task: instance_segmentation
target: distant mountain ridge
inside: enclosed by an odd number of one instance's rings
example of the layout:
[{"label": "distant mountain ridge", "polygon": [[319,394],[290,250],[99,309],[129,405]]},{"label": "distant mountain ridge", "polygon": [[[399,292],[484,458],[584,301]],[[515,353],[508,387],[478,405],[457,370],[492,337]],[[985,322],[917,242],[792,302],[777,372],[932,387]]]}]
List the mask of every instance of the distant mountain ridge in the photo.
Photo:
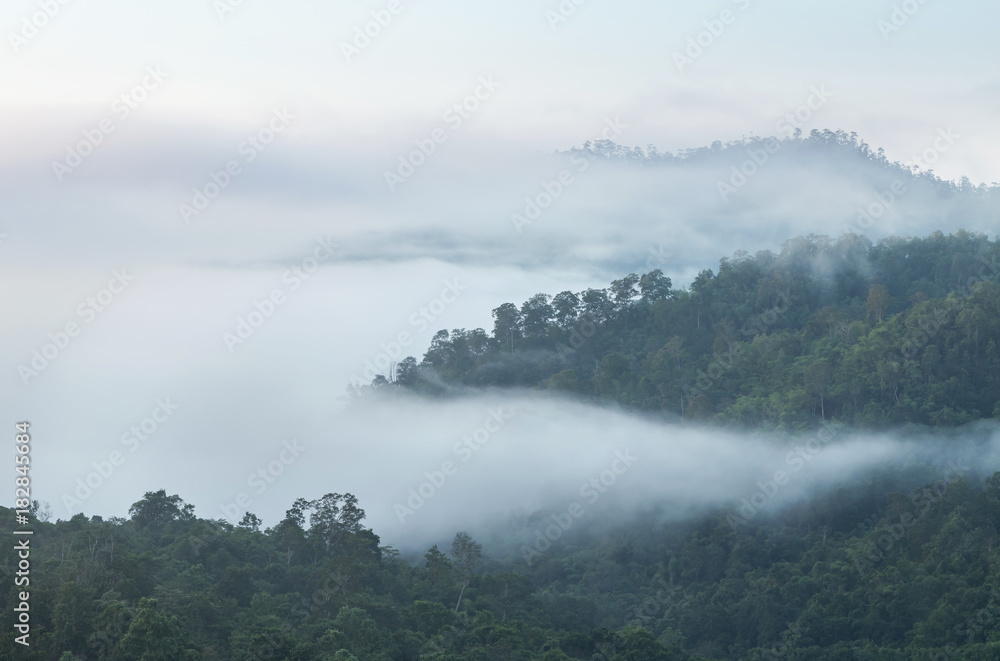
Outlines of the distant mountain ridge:
[{"label": "distant mountain ridge", "polygon": [[[814,129],[805,135],[800,129],[784,137],[765,137],[751,136],[729,142],[715,141],[709,146],[661,152],[653,144],[646,147],[626,147],[608,139],[589,141],[578,147],[560,153],[580,153],[612,161],[624,161],[647,166],[706,162],[727,154],[743,158],[745,150],[762,148],[768,145],[777,145],[782,152],[828,157],[835,155],[856,157],[859,162],[868,162],[882,167],[894,175],[924,182],[954,192],[999,194],[1000,182],[973,184],[967,176],[955,181],[944,179],[935,174],[933,167],[936,158],[925,158],[926,154],[915,154],[913,160],[917,162],[911,165],[887,159],[883,148],[874,149],[854,132],[848,133],[842,130]],[[949,129],[941,129],[930,141],[931,147],[940,153],[954,143],[955,137]]]}]

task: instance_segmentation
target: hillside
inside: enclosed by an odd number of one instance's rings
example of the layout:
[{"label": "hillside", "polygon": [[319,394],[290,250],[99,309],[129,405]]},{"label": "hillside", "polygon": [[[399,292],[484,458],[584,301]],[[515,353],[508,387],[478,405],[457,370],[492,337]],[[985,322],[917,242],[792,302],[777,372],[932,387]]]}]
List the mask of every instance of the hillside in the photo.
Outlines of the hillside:
[{"label": "hillside", "polygon": [[489,386],[515,386],[562,391],[585,398],[688,419],[787,431],[812,429],[825,420],[867,428],[910,423],[948,427],[1000,415],[1000,245],[986,237],[960,231],[950,236],[938,232],[926,238],[890,238],[874,244],[862,236],[802,237],[785,242],[780,252],[739,253],[721,260],[717,271],[704,269],[687,289],[679,289],[658,270],[625,276],[604,289],[536,295],[522,304],[504,303],[493,310],[494,328],[439,330],[421,361],[407,357],[392,374],[377,378],[372,387],[396,386],[431,395]]},{"label": "hillside", "polygon": [[[33,647],[20,657],[34,659],[161,659],[329,661],[503,660],[710,661],[777,658],[818,661],[950,658],[987,661],[1000,655],[1000,537],[1000,472],[986,479],[977,458],[994,444],[1000,412],[1000,285],[996,283],[1000,245],[984,236],[960,232],[871,243],[858,235],[788,240],[779,253],[736,254],[680,290],[658,269],[617,279],[607,289],[536,295],[523,304],[505,303],[493,309],[493,329],[440,331],[421,362],[409,357],[359,393],[392,406],[402,395],[418,402],[504,388],[537,389],[699,427],[726,425],[784,438],[814,430],[905,428],[918,443],[926,436],[953,450],[946,470],[917,459],[854,473],[824,492],[814,491],[763,512],[748,502],[678,515],[675,503],[651,501],[625,515],[597,509],[585,526],[572,527],[572,509],[514,512],[475,538],[460,530],[420,551],[385,546],[354,495],[337,493],[300,498],[270,528],[249,511],[239,524],[201,518],[178,496],[152,490],[130,508],[128,519],[80,515],[53,523],[35,500],[30,581]],[[19,590],[13,584],[5,596],[0,655],[13,656]],[[19,572],[14,554],[5,555],[2,570],[10,578]],[[0,516],[14,529],[14,511],[0,507]],[[757,483],[765,499],[778,487]]]},{"label": "hillside", "polygon": [[[990,661],[1000,655],[1000,571],[996,562],[1000,513],[1000,472],[982,486],[955,475],[909,492],[896,491],[901,476],[890,472],[842,485],[833,495],[771,517],[734,525],[721,513],[683,524],[660,524],[654,511],[641,520],[620,523],[608,534],[578,531],[525,560],[457,533],[450,544],[434,545],[415,562],[407,562],[363,525],[364,512],[350,494],[329,494],[313,501],[297,500],[280,523],[264,531],[256,517],[248,514],[238,526],[197,518],[179,497],[152,491],[131,507],[129,520],[85,516],[33,526],[30,581],[33,645],[20,659],[270,659],[294,661],[538,660],[676,661],[785,658],[798,661],[899,660],[938,658]],[[4,596],[0,655],[13,659],[16,592],[13,584]],[[16,571],[14,555],[6,553],[2,570],[10,577]],[[0,517],[13,527],[14,511],[0,507]]]}]

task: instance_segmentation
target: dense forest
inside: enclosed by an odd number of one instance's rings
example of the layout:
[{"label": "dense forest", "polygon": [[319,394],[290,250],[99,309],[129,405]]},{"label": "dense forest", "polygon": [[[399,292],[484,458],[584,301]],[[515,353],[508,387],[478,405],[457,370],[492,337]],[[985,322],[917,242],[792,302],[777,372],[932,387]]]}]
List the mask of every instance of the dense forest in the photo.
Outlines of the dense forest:
[{"label": "dense forest", "polygon": [[[1000,472],[985,480],[963,465],[944,477],[928,466],[900,466],[855,477],[822,497],[799,502],[776,514],[735,520],[730,510],[679,520],[662,516],[669,503],[650,503],[648,510],[599,528],[579,529],[526,556],[514,522],[479,540],[464,531],[414,555],[383,545],[354,495],[335,493],[298,499],[272,528],[248,512],[239,525],[200,518],[179,496],[153,490],[131,506],[128,519],[77,516],[52,523],[36,502],[30,587],[14,587],[17,556],[5,553],[2,658],[46,659],[351,661],[488,660],[716,661],[742,659],[845,660],[1000,659]],[[730,425],[782,434],[804,434],[843,425],[848,428],[933,427],[938,432],[986,443],[1000,414],[1000,243],[960,232],[872,243],[861,236],[799,238],[786,243],[779,253],[736,254],[680,290],[658,269],[627,275],[604,289],[535,295],[524,304],[504,303],[493,310],[493,329],[438,331],[423,359],[408,358],[360,392],[364,397],[450,397],[492,386],[556,391],[591,402],[621,406],[686,425]],[[32,647],[18,646],[15,607],[22,589],[31,591]],[[8,529],[16,529],[13,510],[0,508]]]},{"label": "dense forest", "polygon": [[562,391],[585,398],[683,418],[773,430],[802,431],[832,420],[867,429],[907,423],[950,427],[1000,414],[1000,243],[961,231],[953,235],[885,239],[874,245],[865,237],[851,234],[836,240],[814,236],[787,241],[780,252],[739,253],[721,261],[717,271],[703,270],[687,289],[677,289],[660,269],[625,276],[604,289],[536,295],[521,304],[504,303],[493,310],[493,329],[438,331],[421,362],[410,356],[371,384],[374,389],[395,386],[427,394],[448,394],[468,388],[515,386]]},{"label": "dense forest", "polygon": [[[77,515],[67,521],[35,524],[31,576],[32,646],[25,649],[14,642],[16,587],[4,595],[2,658],[48,659],[243,660],[537,660],[676,661],[706,659],[881,660],[953,659],[992,661],[1000,656],[1000,568],[996,562],[1000,513],[1000,473],[981,485],[953,476],[907,492],[893,490],[899,479],[891,473],[841,486],[835,493],[774,517],[735,526],[721,512],[692,522],[661,525],[655,517],[622,524],[604,536],[581,531],[526,563],[512,549],[494,554],[462,531],[450,543],[431,547],[416,562],[405,560],[363,524],[364,512],[350,494],[328,494],[314,501],[297,500],[278,524],[262,532],[258,518],[248,513],[239,525],[197,518],[179,497],[152,491],[132,506],[128,520]],[[9,581],[17,567],[7,553],[3,572]],[[0,508],[0,516],[13,527],[14,512]]]}]

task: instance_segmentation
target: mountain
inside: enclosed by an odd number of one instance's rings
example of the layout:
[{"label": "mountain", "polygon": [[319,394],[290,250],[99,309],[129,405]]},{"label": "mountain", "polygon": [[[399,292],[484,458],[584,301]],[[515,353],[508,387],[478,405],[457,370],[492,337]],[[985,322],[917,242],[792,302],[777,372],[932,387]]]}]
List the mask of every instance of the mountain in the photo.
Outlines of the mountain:
[{"label": "mountain", "polygon": [[983,235],[960,231],[946,236],[939,231],[923,238],[892,237],[875,243],[860,235],[801,237],[787,241],[778,252],[738,253],[719,262],[717,271],[703,269],[687,288],[678,290],[660,269],[626,275],[603,289],[537,295],[520,304],[504,303],[493,310],[494,328],[439,330],[421,361],[406,357],[390,374],[377,376],[369,388],[352,388],[358,394],[397,388],[436,396],[488,387],[521,387],[557,391],[671,417],[782,431],[804,431],[831,420],[866,429],[904,424],[952,426],[1000,415],[1000,243]]}]

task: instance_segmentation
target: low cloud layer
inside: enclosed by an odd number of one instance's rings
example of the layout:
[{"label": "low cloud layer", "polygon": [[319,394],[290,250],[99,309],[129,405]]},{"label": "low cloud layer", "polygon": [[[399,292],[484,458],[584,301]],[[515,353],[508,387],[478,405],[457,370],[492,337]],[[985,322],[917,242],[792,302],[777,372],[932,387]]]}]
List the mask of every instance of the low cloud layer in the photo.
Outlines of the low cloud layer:
[{"label": "low cloud layer", "polygon": [[[238,522],[244,511],[252,511],[273,526],[297,498],[317,498],[328,492],[355,493],[384,544],[417,551],[466,529],[487,538],[515,517],[531,530],[543,530],[553,514],[583,522],[590,531],[658,509],[666,520],[683,520],[716,508],[739,515],[745,499],[755,505],[753,517],[769,517],[803,498],[821,497],[829,488],[888,467],[914,470],[930,482],[965,477],[974,482],[1000,468],[1000,430],[984,425],[947,436],[848,433],[833,427],[823,433],[788,438],[688,426],[560,399],[498,392],[446,401],[403,397],[356,402],[336,413],[322,413],[317,401],[290,401],[274,389],[248,385],[219,398],[216,379],[206,378],[200,388],[217,394],[210,403],[199,398],[174,399],[176,407],[162,423],[151,424],[163,399],[152,399],[122,428],[125,439],[109,438],[93,464],[85,452],[65,459],[59,469],[47,468],[45,484],[57,517],[69,517],[62,494],[83,495],[78,478],[98,485],[77,510],[120,515],[148,489],[164,487],[196,505],[198,516]],[[99,480],[87,475],[109,470],[109,452],[117,450],[124,459],[111,475]],[[238,427],[224,424],[239,410],[248,412]],[[134,424],[149,440],[138,441],[127,429]]]}]

